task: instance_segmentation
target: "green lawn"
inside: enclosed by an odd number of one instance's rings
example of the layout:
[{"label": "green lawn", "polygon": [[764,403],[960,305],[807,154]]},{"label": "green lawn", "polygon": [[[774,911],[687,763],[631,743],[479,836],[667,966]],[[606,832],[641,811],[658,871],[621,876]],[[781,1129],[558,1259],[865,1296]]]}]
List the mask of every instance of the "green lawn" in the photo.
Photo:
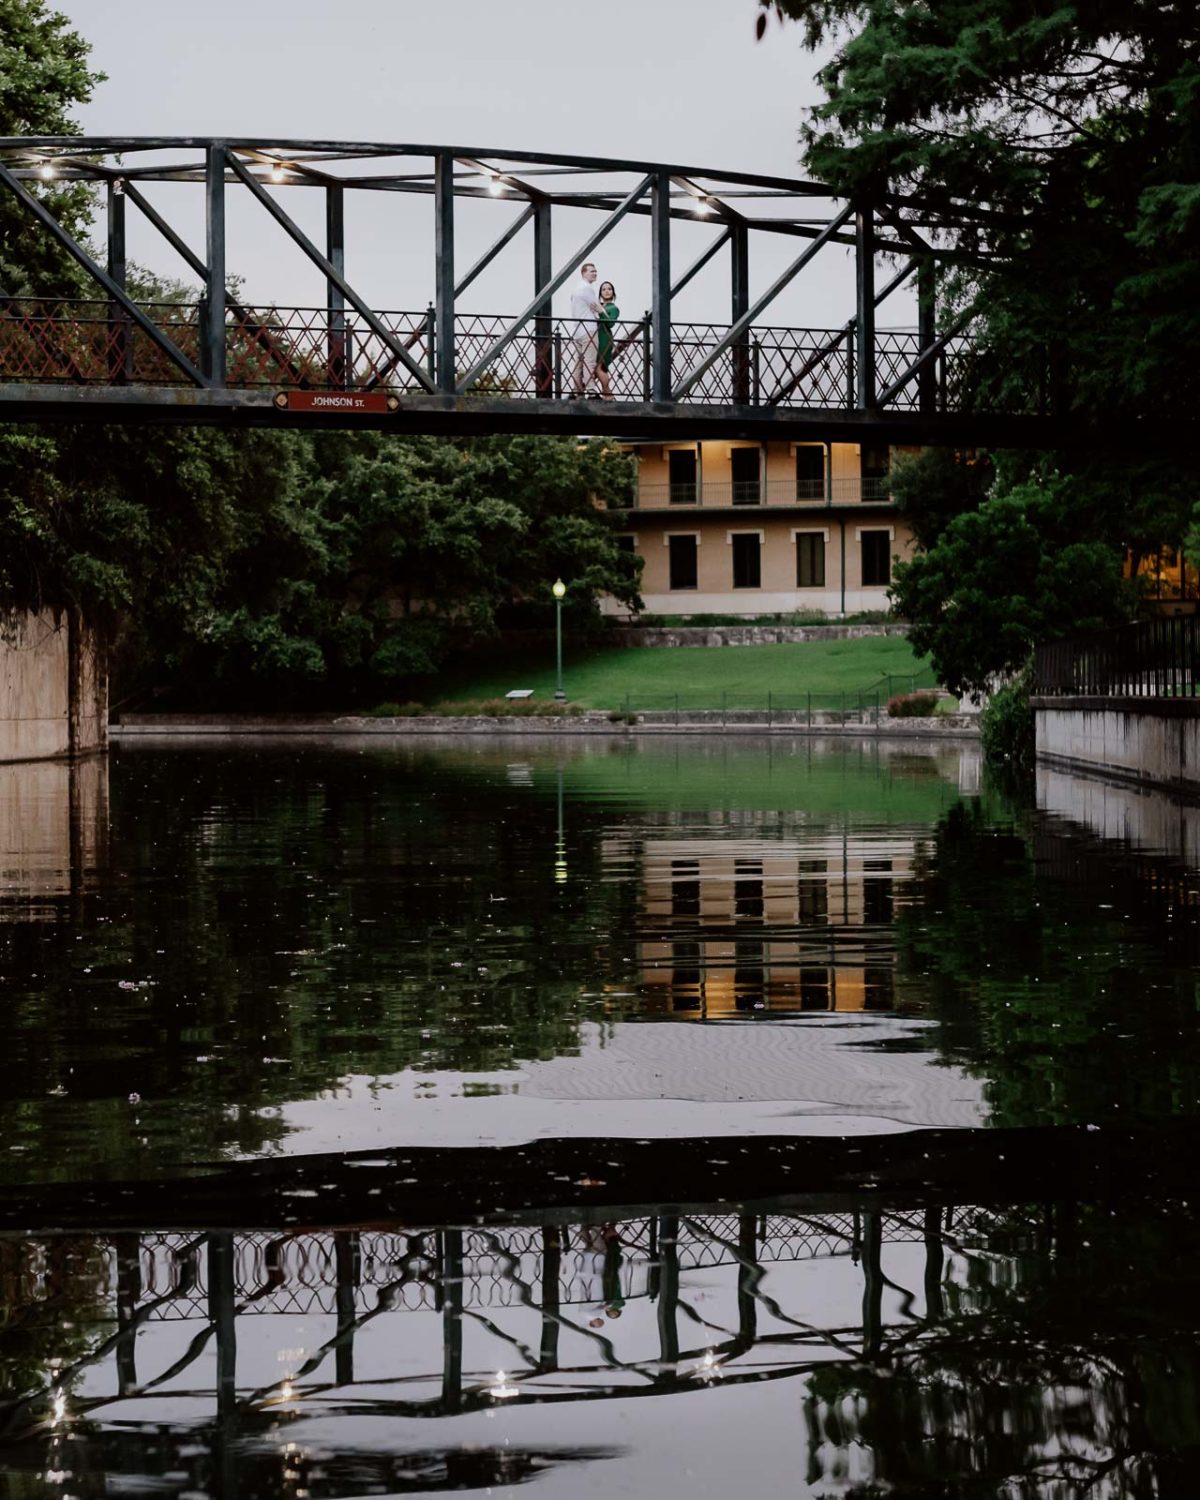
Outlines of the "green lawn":
[{"label": "green lawn", "polygon": [[[883,700],[888,693],[935,685],[929,666],[915,657],[906,639],[899,637],[871,637],[773,645],[701,648],[598,648],[564,653],[564,684],[569,700],[593,708],[672,708],[678,695],[679,708],[766,708],[769,698],[778,708],[803,707],[811,692],[815,707],[833,705],[843,695],[878,692]],[[504,662],[481,661],[476,671],[460,671],[429,695],[429,701],[499,698],[512,689],[531,688],[538,700],[554,696],[553,645],[535,655],[510,653]]]}]

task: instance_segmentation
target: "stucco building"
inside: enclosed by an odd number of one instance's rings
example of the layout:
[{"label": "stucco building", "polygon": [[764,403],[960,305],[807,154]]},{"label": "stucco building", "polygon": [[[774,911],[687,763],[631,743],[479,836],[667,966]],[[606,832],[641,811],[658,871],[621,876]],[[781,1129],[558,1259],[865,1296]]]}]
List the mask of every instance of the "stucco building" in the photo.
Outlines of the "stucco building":
[{"label": "stucco building", "polygon": [[642,594],[647,613],[658,615],[734,614],[748,617],[814,610],[832,618],[867,610],[886,610],[894,558],[911,555],[912,535],[890,495],[889,476],[894,449],[836,442],[695,441],[630,445],[639,465],[636,497],[623,529],[627,544],[643,558]]}]

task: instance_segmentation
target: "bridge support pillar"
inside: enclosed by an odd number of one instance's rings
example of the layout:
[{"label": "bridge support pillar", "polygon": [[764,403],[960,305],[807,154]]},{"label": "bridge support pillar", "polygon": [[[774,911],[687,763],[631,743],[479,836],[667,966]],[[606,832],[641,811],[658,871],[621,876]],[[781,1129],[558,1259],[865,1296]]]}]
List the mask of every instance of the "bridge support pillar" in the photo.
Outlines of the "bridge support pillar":
[{"label": "bridge support pillar", "polygon": [[206,246],[207,278],[202,310],[201,338],[204,373],[215,386],[222,387],[226,384],[226,272],[225,191],[226,150],[223,144],[212,143],[206,149]]},{"label": "bridge support pillar", "polygon": [[[339,389],[353,383],[347,341],[345,298],[339,286],[331,279],[327,279],[327,361],[330,384]],[[345,280],[345,265],[344,190],[341,186],[326,187],[326,257],[338,275]]]},{"label": "bridge support pillar", "polygon": [[453,394],[457,385],[455,300],[454,157],[441,152],[435,159],[434,199],[435,203],[435,308],[436,330],[436,377],[438,389],[444,393]]},{"label": "bridge support pillar", "polygon": [[[743,221],[733,224],[730,237],[731,255],[731,304],[730,323],[735,326],[749,310],[749,238],[748,227]],[[732,349],[733,390],[732,399],[737,404],[751,404],[751,377],[750,340],[748,332],[736,341]]]},{"label": "bridge support pillar", "polygon": [[[535,318],[536,357],[535,388],[538,398],[553,398],[556,392],[555,381],[553,329],[549,298],[539,306]],[[554,274],[552,251],[552,205],[548,199],[535,204],[533,217],[534,237],[534,293],[540,293],[552,281]]]},{"label": "bridge support pillar", "polygon": [[[936,292],[937,266],[933,258],[925,257],[919,262],[917,274],[919,345],[922,352],[936,343]],[[938,390],[936,360],[930,359],[917,375],[919,408],[923,415],[936,411]]]},{"label": "bridge support pillar", "polygon": [[48,609],[37,613],[18,611],[0,616],[0,762],[65,759],[107,749],[108,688],[105,643],[74,608],[56,613]]},{"label": "bridge support pillar", "polygon": [[651,218],[652,240],[652,292],[651,321],[652,399],[657,402],[669,402],[672,392],[672,366],[670,224],[670,202],[671,180],[667,173],[659,173],[652,186]]},{"label": "bridge support pillar", "polygon": [[877,405],[875,334],[875,230],[873,210],[865,205],[857,210],[855,216],[856,300],[855,342],[856,406],[861,411],[872,411]]}]

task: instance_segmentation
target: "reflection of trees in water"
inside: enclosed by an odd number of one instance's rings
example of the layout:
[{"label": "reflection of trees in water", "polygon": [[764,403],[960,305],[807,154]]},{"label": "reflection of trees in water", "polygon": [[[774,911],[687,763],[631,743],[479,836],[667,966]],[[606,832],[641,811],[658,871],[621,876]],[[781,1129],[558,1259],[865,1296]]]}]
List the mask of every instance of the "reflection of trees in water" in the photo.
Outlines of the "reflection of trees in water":
[{"label": "reflection of trees in water", "polygon": [[1166,861],[1134,856],[1035,817],[1027,829],[993,819],[983,802],[961,803],[944,816],[920,854],[895,925],[903,992],[928,1003],[941,1026],[938,1044],[949,1059],[986,1079],[994,1123],[1012,1125],[1168,1118],[1195,1109],[1200,1095],[1200,1035],[1196,1007],[1197,911],[1188,881]]},{"label": "reflection of trees in water", "polygon": [[605,963],[622,888],[600,880],[594,815],[573,812],[570,881],[555,884],[555,800],[490,780],[446,776],[419,765],[366,773],[350,755],[311,756],[311,775],[263,754],[253,775],[245,756],[133,757],[114,763],[111,831],[104,883],[75,905],[47,906],[38,922],[0,922],[0,971],[6,975],[7,1066],[0,1087],[0,1119],[8,1145],[0,1175],[59,1177],[130,1175],[167,1162],[263,1149],[281,1132],[272,1107],[334,1087],[345,1074],[447,1069],[485,1073],[575,1050],[582,1021],[602,1013],[603,1000],[581,995],[580,976]]},{"label": "reflection of trees in water", "polygon": [[1042,1211],[997,1213],[987,1243],[959,1255],[941,1289],[941,1305],[914,1339],[894,1345],[875,1366],[830,1365],[813,1376],[804,1408],[810,1439],[810,1480],[819,1494],[998,1495],[1018,1500],[1097,1495],[1119,1500],[1177,1493],[1200,1459],[1200,1360],[1195,1335],[1200,1296],[1200,1221],[1184,1205],[1065,1204]]}]

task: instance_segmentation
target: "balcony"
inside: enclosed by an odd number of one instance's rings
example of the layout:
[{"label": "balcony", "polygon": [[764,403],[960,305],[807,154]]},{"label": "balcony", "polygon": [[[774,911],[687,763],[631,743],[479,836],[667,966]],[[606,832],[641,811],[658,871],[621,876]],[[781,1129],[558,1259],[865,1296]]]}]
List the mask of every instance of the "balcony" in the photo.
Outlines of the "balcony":
[{"label": "balcony", "polygon": [[893,505],[888,476],[837,477],[828,482],[787,478],[747,481],[712,481],[639,484],[633,503],[634,508],[644,510],[685,508],[717,511],[738,508],[792,508],[815,509],[847,504]]}]

